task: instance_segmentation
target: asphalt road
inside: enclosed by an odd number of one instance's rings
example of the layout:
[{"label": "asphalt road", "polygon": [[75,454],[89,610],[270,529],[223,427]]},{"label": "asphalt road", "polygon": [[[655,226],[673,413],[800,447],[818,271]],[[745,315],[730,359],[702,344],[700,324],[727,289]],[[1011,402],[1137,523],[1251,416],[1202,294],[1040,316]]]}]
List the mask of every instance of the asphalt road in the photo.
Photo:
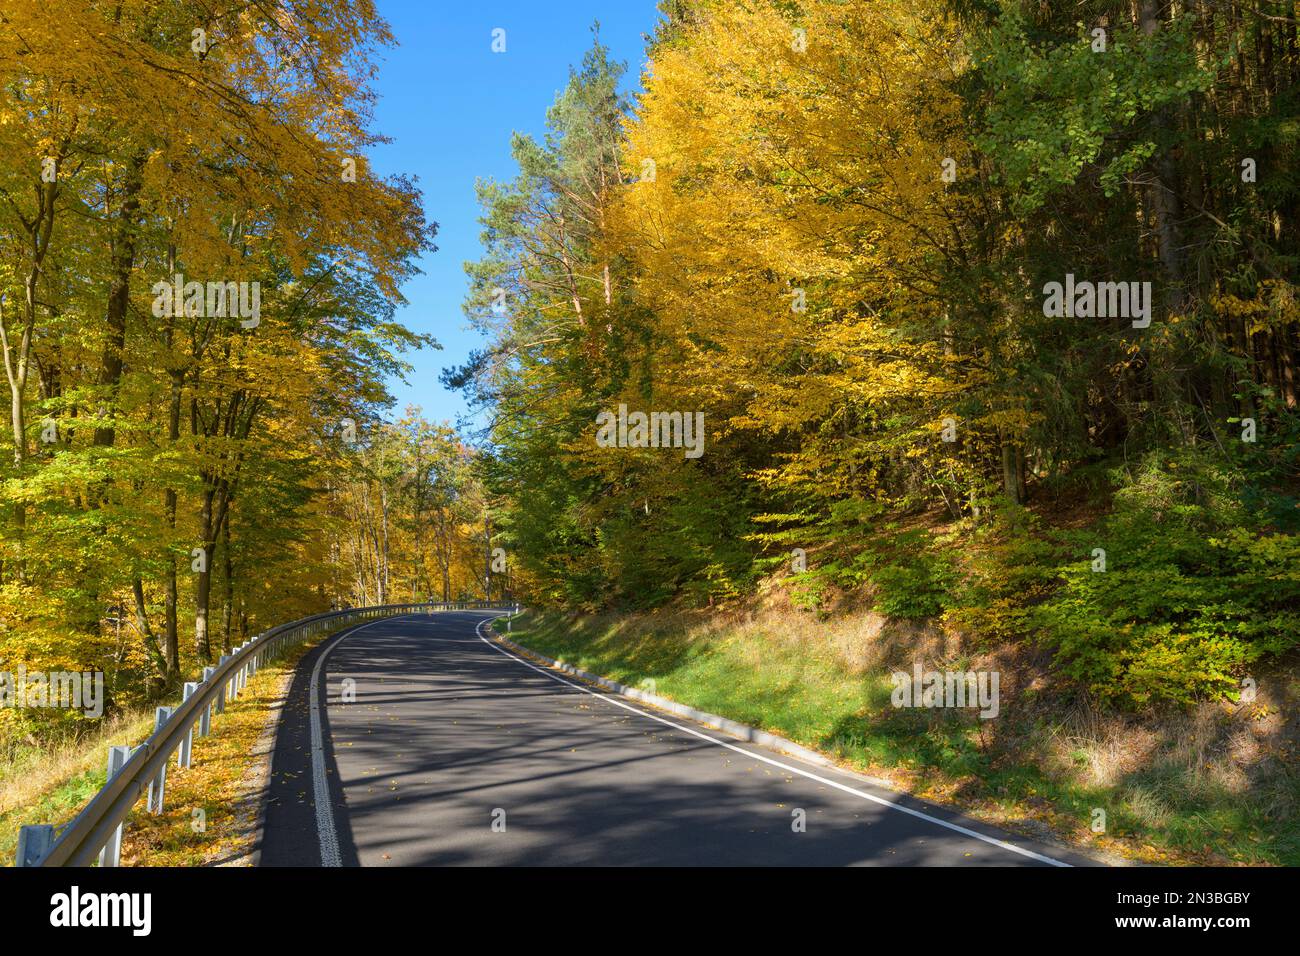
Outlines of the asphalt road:
[{"label": "asphalt road", "polygon": [[[573,680],[508,654],[475,630],[492,612],[441,612],[384,620],[355,628],[311,651],[298,669],[279,722],[260,860],[266,866],[585,865],[1018,865],[1087,864],[1083,858],[995,830],[951,812],[872,785],[854,775],[817,766],[577,685]],[[316,673],[319,749],[313,757],[310,685]],[[793,826],[800,809],[806,823],[802,833]],[[330,795],[318,808],[315,793]]]}]

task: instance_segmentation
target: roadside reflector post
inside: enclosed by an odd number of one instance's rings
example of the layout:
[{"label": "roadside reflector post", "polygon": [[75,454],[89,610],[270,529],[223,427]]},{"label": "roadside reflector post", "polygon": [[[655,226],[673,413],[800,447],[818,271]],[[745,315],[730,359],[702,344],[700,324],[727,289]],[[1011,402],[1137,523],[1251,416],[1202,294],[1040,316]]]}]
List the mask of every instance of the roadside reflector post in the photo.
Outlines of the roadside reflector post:
[{"label": "roadside reflector post", "polygon": [[[123,824],[119,824],[115,829],[102,849],[99,858],[99,867],[118,867],[120,860],[120,852],[123,829]],[[111,780],[125,766],[133,749],[128,746],[109,746],[107,772],[107,779]]]},{"label": "roadside reflector post", "polygon": [[[160,768],[156,777],[150,781],[148,793],[147,807],[150,812],[156,815],[163,812],[166,771],[166,762],[164,761]],[[158,707],[155,714],[155,737],[159,734],[172,713],[172,708]]]}]

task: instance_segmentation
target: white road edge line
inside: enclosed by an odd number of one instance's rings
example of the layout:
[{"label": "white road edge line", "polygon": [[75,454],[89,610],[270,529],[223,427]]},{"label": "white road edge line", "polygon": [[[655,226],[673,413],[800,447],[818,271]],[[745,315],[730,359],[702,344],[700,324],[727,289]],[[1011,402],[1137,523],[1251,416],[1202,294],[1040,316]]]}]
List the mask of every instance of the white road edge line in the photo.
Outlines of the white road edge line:
[{"label": "white road edge line", "polygon": [[325,771],[324,747],[318,688],[323,666],[332,650],[349,637],[376,624],[393,621],[409,615],[398,615],[365,624],[348,631],[334,639],[317,660],[312,673],[309,690],[310,706],[310,730],[313,791],[322,867],[342,867],[335,822],[330,801],[328,781]]},{"label": "white road edge line", "polygon": [[481,640],[498,652],[552,679],[586,693],[603,699],[619,707],[714,744],[875,803],[901,812],[1009,851],[1053,866],[1070,868],[1071,864],[1028,850],[861,790],[743,748],[625,703],[612,696],[570,681],[511,652],[484,636],[479,630],[493,619],[486,619],[475,628]]}]

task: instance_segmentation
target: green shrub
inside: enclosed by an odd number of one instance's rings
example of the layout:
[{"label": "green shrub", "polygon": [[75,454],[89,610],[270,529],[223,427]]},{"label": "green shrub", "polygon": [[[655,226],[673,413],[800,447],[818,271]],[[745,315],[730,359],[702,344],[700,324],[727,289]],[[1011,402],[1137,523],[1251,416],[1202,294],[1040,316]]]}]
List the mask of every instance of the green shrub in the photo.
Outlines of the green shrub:
[{"label": "green shrub", "polygon": [[1029,528],[997,529],[974,543],[962,564],[962,575],[953,598],[953,605],[944,615],[944,622],[979,643],[1006,643],[1031,636],[1036,626],[1034,607],[1049,597],[1060,585],[1060,566],[1063,550],[1058,542],[1036,535]]},{"label": "green shrub", "polygon": [[949,606],[957,574],[952,554],[946,547],[933,543],[925,530],[914,530],[879,537],[880,548],[872,547],[858,555],[847,575],[852,583],[870,582],[875,592],[875,606],[880,613],[897,618],[917,619],[937,617]]},{"label": "green shrub", "polygon": [[[1116,512],[1090,530],[1065,536],[1075,557],[1059,569],[1062,586],[1032,612],[1031,620],[1043,641],[1056,648],[1063,673],[1083,683],[1100,696],[1128,706],[1158,701],[1185,703],[1207,697],[1234,697],[1242,677],[1264,656],[1281,654],[1300,641],[1300,538],[1243,526],[1225,527],[1227,517],[1241,519],[1241,514],[1198,478],[1147,472],[1124,494],[1118,495]],[[1092,569],[1092,548],[1106,550],[1106,571]],[[1199,505],[1185,500],[1189,493],[1208,503]]]}]

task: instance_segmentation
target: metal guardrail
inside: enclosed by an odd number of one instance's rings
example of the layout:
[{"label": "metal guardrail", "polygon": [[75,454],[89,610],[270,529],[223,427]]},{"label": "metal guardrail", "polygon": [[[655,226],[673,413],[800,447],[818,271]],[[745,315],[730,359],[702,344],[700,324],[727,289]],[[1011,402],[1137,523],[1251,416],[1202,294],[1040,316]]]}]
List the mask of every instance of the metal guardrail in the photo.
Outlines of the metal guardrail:
[{"label": "metal guardrail", "polygon": [[56,832],[54,825],[24,825],[19,832],[16,866],[87,866],[98,859],[99,866],[118,866],[123,824],[142,795],[147,795],[149,812],[162,813],[167,767],[173,754],[177,754],[180,768],[190,767],[195,730],[201,738],[210,732],[213,714],[223,712],[227,699],[235,699],[258,669],[283,655],[287,649],[323,631],[370,619],[440,610],[483,610],[515,607],[501,603],[472,601],[378,606],[323,613],[275,627],[222,656],[215,666],[204,668],[203,681],[185,684],[182,702],[174,708],[158,707],[154,733],[138,747],[110,746],[107,783],[73,820]]}]

